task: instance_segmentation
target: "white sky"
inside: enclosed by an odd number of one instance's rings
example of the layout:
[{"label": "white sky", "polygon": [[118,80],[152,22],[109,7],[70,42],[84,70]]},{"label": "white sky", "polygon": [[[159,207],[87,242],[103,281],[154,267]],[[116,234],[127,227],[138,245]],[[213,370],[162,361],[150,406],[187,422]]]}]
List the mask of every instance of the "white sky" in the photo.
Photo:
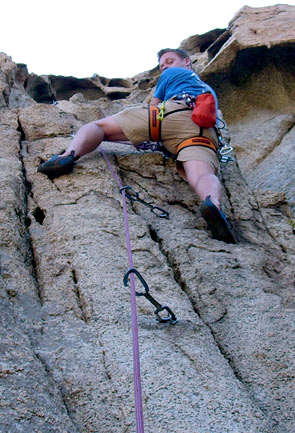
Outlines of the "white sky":
[{"label": "white sky", "polygon": [[[253,1],[228,0],[180,0],[176,1],[170,0],[82,0],[78,2],[74,0],[50,0],[45,2],[41,0],[5,0],[1,5],[0,51],[10,55],[14,62],[27,64],[29,72],[37,74],[73,76],[78,78],[91,77],[94,73],[109,78],[126,78],[151,69],[157,65],[156,53],[162,48],[177,48],[183,40],[193,35],[205,33],[216,28],[226,28],[236,12],[246,4],[252,7],[272,6],[279,2],[257,0]],[[295,2],[288,2],[289,5],[295,5]]]}]

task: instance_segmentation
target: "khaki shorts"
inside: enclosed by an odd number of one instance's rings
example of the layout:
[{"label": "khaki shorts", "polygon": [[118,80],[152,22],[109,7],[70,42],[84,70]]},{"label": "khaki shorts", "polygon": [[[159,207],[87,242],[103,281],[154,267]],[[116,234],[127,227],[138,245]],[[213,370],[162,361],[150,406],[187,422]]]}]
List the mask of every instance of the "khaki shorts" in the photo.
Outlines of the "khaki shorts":
[{"label": "khaki shorts", "polygon": [[[165,116],[161,123],[161,141],[168,151],[175,155],[177,154],[177,148],[180,143],[188,138],[195,137],[200,135],[200,128],[196,123],[191,120],[191,110],[179,111],[167,115],[168,113],[187,107],[184,101],[170,101],[165,102]],[[136,144],[150,140],[149,134],[148,113],[148,105],[140,105],[142,106],[131,107],[112,116],[117,122],[129,141]],[[183,161],[198,160],[206,162],[211,165],[217,174],[219,167],[219,162],[216,154],[212,149],[198,146],[181,149],[177,157],[177,168],[180,169]],[[209,129],[204,128],[202,136],[206,137],[213,141],[217,147],[218,143],[217,135],[213,127]]]}]

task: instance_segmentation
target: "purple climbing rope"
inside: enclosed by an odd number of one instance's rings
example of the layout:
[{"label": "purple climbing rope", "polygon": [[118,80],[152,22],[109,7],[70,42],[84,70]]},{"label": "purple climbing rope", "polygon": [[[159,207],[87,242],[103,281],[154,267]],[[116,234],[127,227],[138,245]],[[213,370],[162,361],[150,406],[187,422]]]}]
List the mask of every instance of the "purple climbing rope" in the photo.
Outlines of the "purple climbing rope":
[{"label": "purple climbing rope", "polygon": [[[131,315],[132,335],[133,357],[133,367],[134,389],[136,419],[136,433],[144,433],[143,411],[142,404],[142,392],[140,370],[139,344],[138,339],[138,326],[137,321],[136,298],[135,279],[133,273],[130,274],[131,304]],[[102,148],[99,148],[111,172],[119,187],[122,194],[122,198],[126,245],[128,254],[129,268],[134,268],[133,261],[131,244],[129,231],[127,207],[125,191],[121,183],[118,175],[109,160],[106,154]]]}]

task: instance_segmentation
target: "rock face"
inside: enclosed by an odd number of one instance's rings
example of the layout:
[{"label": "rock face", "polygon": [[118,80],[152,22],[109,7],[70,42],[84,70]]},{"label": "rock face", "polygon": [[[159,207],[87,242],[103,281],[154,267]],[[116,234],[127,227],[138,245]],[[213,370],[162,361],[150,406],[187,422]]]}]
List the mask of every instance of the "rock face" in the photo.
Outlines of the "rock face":
[{"label": "rock face", "polygon": [[[179,320],[175,326],[154,321],[153,306],[140,296],[137,301],[145,431],[159,433],[293,433],[295,429],[295,360],[295,326],[294,263],[295,259],[294,180],[295,105],[294,30],[295,6],[279,5],[265,8],[243,8],[235,16],[228,29],[190,38],[181,45],[192,53],[196,70],[216,89],[224,117],[230,129],[236,160],[222,167],[220,176],[224,185],[224,210],[233,224],[238,243],[231,246],[210,238],[199,212],[197,200],[175,171],[173,161],[165,159],[160,153],[138,152],[132,146],[110,143],[102,144],[123,185],[132,185],[143,199],[169,211],[170,220],[160,219],[139,203],[127,204],[134,264],[148,283],[152,295],[175,312]],[[0,297],[1,337],[0,380],[0,432],[79,433],[130,433],[135,431],[129,288],[123,286],[123,277],[128,267],[121,198],[117,185],[99,149],[78,161],[73,174],[51,180],[35,171],[46,155],[62,152],[70,142],[73,134],[83,124],[148,98],[159,73],[154,69],[128,80],[94,77],[82,80],[64,77],[37,77],[28,75],[25,65],[16,65],[8,56],[0,54],[1,207]]]}]

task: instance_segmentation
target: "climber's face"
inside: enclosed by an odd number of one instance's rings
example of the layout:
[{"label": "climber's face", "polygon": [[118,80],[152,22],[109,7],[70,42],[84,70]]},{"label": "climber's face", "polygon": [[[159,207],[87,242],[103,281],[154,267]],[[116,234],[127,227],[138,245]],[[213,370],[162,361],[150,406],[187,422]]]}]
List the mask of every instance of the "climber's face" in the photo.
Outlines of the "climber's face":
[{"label": "climber's face", "polygon": [[191,69],[191,62],[189,57],[184,58],[184,59],[180,57],[177,53],[171,52],[167,52],[162,55],[160,59],[159,66],[160,70],[163,71],[168,68],[173,67],[179,67],[187,69]]}]

